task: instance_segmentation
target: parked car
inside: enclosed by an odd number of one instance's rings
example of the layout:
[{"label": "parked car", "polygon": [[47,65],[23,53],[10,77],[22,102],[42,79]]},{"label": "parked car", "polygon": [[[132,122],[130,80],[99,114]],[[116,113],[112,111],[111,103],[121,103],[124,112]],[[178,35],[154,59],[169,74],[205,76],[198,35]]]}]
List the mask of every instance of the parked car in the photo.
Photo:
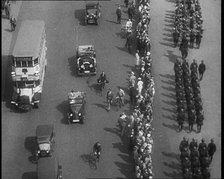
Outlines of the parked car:
[{"label": "parked car", "polygon": [[82,45],[77,48],[76,56],[77,58],[77,73],[79,76],[83,76],[88,74],[89,75],[96,75],[97,68],[96,67],[96,53],[93,45]]},{"label": "parked car", "polygon": [[88,2],[87,4],[86,2],[85,17],[85,22],[86,26],[88,24],[94,24],[98,25],[99,24],[99,20],[101,13],[101,7],[98,1],[97,3],[95,2]]},{"label": "parked car", "polygon": [[70,112],[68,114],[67,112],[68,122],[69,124],[73,123],[77,123],[77,122],[82,124],[84,123],[85,115],[85,106],[86,102],[85,98],[85,94],[84,92],[76,91],[78,92],[72,91],[74,92],[69,93],[68,98],[70,108]]}]

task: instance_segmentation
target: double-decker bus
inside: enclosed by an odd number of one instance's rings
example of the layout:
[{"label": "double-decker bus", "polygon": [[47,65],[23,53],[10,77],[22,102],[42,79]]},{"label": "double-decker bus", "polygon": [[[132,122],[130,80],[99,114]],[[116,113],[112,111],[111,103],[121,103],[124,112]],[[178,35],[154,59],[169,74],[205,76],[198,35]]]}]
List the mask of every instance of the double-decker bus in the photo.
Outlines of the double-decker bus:
[{"label": "double-decker bus", "polygon": [[45,25],[44,21],[40,20],[24,20],[21,24],[15,45],[12,53],[13,59],[12,70],[11,75],[13,83],[13,94],[12,98],[11,103],[16,105],[20,109],[27,111],[31,109],[31,107],[38,107],[38,103],[40,102],[40,97],[42,92],[45,73],[46,68],[47,64],[46,53],[47,50],[46,45],[46,40]]}]

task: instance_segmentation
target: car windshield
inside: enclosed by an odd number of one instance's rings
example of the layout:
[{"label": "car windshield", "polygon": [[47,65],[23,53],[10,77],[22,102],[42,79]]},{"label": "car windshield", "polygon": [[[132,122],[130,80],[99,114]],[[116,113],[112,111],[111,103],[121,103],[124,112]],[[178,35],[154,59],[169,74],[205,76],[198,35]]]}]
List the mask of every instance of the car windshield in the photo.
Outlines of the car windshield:
[{"label": "car windshield", "polygon": [[74,103],[76,104],[80,104],[80,106],[83,102],[83,100],[81,99],[74,99]]},{"label": "car windshield", "polygon": [[35,86],[35,85],[34,81],[17,81],[19,82],[15,82],[17,83],[17,87],[20,88],[34,88]]},{"label": "car windshield", "polygon": [[96,9],[87,9],[87,13],[90,14],[95,14],[96,13]]},{"label": "car windshield", "polygon": [[85,58],[85,57],[81,59],[80,62],[81,66],[83,64],[88,64],[86,63],[93,64],[94,62],[94,60],[90,58]]}]

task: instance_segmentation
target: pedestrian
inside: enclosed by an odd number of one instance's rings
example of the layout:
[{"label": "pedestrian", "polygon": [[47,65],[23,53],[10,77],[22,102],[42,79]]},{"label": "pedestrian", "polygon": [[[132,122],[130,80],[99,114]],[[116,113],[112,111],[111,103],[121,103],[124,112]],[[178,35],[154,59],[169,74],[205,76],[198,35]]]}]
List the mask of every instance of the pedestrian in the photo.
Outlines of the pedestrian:
[{"label": "pedestrian", "polygon": [[203,60],[201,60],[201,64],[200,62],[198,69],[199,73],[199,80],[201,81],[203,77],[203,75],[206,69],[206,67]]},{"label": "pedestrian", "polygon": [[216,145],[214,143],[214,139],[211,139],[211,141],[208,145],[208,152],[210,160],[211,161],[212,161],[214,153],[215,153],[216,149]]},{"label": "pedestrian", "polygon": [[198,50],[200,47],[200,45],[202,36],[200,32],[197,32],[196,37],[196,43]]},{"label": "pedestrian", "polygon": [[143,82],[141,78],[138,78],[137,86],[138,94],[139,95],[141,95],[143,87]]},{"label": "pedestrian", "polygon": [[141,61],[139,53],[139,50],[136,50],[136,55],[135,53],[136,61],[135,66],[138,70],[141,62]]},{"label": "pedestrian", "polygon": [[126,48],[128,48],[128,51],[131,55],[131,48],[133,39],[132,34],[128,34],[125,45]]},{"label": "pedestrian", "polygon": [[133,18],[133,8],[131,4],[128,8],[128,17],[132,22]]},{"label": "pedestrian", "polygon": [[125,94],[124,90],[120,88],[117,94],[116,98],[119,100],[120,106],[121,108],[121,105],[124,105],[124,98]]},{"label": "pedestrian", "polygon": [[177,30],[176,31],[176,27],[173,33],[173,34],[174,47],[177,47],[179,39],[179,34]]},{"label": "pedestrian", "polygon": [[13,15],[10,19],[11,31],[15,31],[16,24],[16,20],[14,16]]},{"label": "pedestrian", "polygon": [[195,35],[193,31],[194,30],[191,30],[190,35],[190,48],[194,48]]},{"label": "pedestrian", "polygon": [[127,8],[129,4],[129,0],[124,0],[124,3]]},{"label": "pedestrian", "polygon": [[193,150],[198,148],[198,146],[197,142],[193,137],[192,140],[189,145],[189,146],[190,151],[194,151]]},{"label": "pedestrian", "polygon": [[202,125],[203,125],[204,115],[203,114],[199,114],[199,116],[198,114],[196,118],[197,128],[197,132],[200,133]]},{"label": "pedestrian", "polygon": [[206,156],[208,153],[208,149],[206,144],[204,138],[202,138],[201,143],[200,143],[198,148],[200,160],[202,159],[202,157]]},{"label": "pedestrian", "polygon": [[134,106],[136,102],[136,90],[134,86],[130,88],[129,91],[130,100],[130,104]]},{"label": "pedestrian", "polygon": [[107,108],[109,112],[112,102],[113,98],[113,94],[111,90],[112,89],[108,89],[106,96],[107,104]]},{"label": "pedestrian", "polygon": [[119,5],[116,11],[117,19],[117,23],[120,24],[121,24],[121,16],[122,14],[120,5]]},{"label": "pedestrian", "polygon": [[178,114],[178,119],[177,117],[178,125],[179,132],[182,131],[183,127],[184,120],[183,117]]},{"label": "pedestrian", "polygon": [[10,3],[6,3],[5,8],[5,12],[7,20],[8,19],[10,19],[10,15],[11,5]]},{"label": "pedestrian", "polygon": [[126,125],[127,119],[126,120],[127,117],[123,111],[122,115],[121,113],[120,116],[118,120],[118,125],[120,126],[121,130],[121,136],[123,136],[125,132]]}]

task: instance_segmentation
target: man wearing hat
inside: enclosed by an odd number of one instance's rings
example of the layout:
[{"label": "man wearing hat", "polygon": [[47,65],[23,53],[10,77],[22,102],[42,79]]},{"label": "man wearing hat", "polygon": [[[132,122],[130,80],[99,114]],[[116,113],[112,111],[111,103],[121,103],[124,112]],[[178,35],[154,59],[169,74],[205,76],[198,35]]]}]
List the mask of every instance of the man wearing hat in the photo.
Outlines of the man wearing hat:
[{"label": "man wearing hat", "polygon": [[208,152],[210,159],[210,161],[212,161],[214,153],[215,153],[216,149],[216,145],[214,143],[214,139],[211,139],[211,141],[208,145]]},{"label": "man wearing hat", "polygon": [[202,80],[204,72],[205,72],[206,68],[206,67],[203,60],[201,60],[201,62],[198,68],[199,74],[199,79]]}]

